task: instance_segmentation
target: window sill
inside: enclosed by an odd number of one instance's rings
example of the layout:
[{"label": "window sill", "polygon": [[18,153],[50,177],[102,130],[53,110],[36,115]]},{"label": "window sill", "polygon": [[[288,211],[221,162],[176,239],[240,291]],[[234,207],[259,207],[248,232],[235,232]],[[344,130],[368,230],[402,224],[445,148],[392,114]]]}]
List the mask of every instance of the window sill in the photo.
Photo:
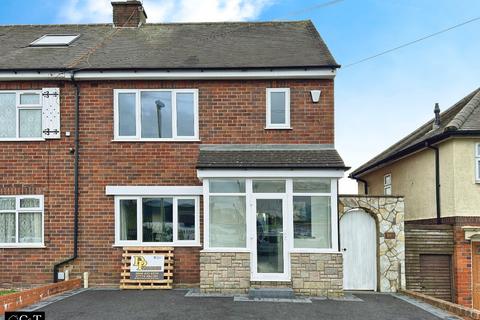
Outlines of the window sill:
[{"label": "window sill", "polygon": [[202,244],[196,243],[161,243],[157,244],[147,243],[137,243],[125,244],[121,244],[115,243],[117,244],[112,245],[112,247],[202,247]]},{"label": "window sill", "polygon": [[250,253],[251,251],[250,249],[240,248],[209,248],[201,251],[201,252],[210,253]]},{"label": "window sill", "polygon": [[304,248],[294,248],[290,250],[290,253],[302,253],[321,254],[334,254],[343,253],[339,251],[334,249],[322,249]]},{"label": "window sill", "polygon": [[46,246],[42,244],[0,244],[0,249],[39,249],[46,248]]},{"label": "window sill", "polygon": [[268,126],[263,129],[268,130],[293,130],[293,128],[289,126],[287,127],[270,127]]},{"label": "window sill", "polygon": [[0,138],[0,142],[37,142],[46,141],[46,139],[42,138]]},{"label": "window sill", "polygon": [[110,141],[113,142],[137,142],[141,143],[150,142],[179,143],[184,142],[199,142],[202,140],[195,138],[191,139],[114,139]]}]

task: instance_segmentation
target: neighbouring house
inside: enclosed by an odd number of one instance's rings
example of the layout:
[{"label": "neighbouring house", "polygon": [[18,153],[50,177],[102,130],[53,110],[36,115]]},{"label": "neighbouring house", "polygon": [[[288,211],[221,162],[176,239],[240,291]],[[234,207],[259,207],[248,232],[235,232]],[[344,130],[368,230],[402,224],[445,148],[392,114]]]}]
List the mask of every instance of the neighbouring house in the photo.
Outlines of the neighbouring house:
[{"label": "neighbouring house", "polygon": [[480,213],[478,209],[480,201],[480,90],[479,88],[442,113],[438,105],[433,109],[436,117],[351,173],[350,177],[358,180],[359,194],[378,195],[402,194],[405,199],[406,274],[407,288],[423,292],[470,307],[480,308],[480,241]]},{"label": "neighbouring house", "polygon": [[[286,286],[301,294],[322,295],[341,295],[343,288],[343,255],[339,248],[338,182],[347,168],[334,147],[334,80],[338,66],[311,21],[240,23],[200,23],[150,24],[140,1],[113,2],[113,24],[73,25],[26,25],[0,26],[0,264],[0,286],[29,286],[61,280],[66,270],[75,276],[88,272],[90,285],[119,285],[124,248],[174,247],[174,286],[199,286],[203,292],[244,292],[255,286]],[[376,275],[377,255],[374,248],[369,288],[377,289],[377,281],[393,281],[388,290],[398,288],[395,258],[380,264],[385,274]],[[343,214],[362,206],[345,199]],[[399,236],[397,249],[404,246]],[[395,224],[403,226],[403,218]]]}]

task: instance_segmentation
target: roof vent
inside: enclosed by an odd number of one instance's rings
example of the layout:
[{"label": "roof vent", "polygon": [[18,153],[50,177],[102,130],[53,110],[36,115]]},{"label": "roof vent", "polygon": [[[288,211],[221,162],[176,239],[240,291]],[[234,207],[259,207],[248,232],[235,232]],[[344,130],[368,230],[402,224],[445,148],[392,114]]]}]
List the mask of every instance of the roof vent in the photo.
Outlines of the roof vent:
[{"label": "roof vent", "polygon": [[433,125],[433,130],[437,129],[439,128],[441,124],[440,113],[440,108],[438,103],[436,103],[434,109],[434,111],[435,117]]},{"label": "roof vent", "polygon": [[62,34],[46,34],[31,43],[30,46],[68,46],[80,36],[79,34],[74,35]]}]

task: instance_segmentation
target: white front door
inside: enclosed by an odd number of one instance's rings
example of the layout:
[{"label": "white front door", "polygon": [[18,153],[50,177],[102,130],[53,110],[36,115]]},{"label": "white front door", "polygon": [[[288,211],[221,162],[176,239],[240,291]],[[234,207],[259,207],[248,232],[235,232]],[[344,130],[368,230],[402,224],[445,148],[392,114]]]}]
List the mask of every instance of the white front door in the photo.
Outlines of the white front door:
[{"label": "white front door", "polygon": [[251,220],[253,225],[252,252],[251,260],[252,262],[251,269],[253,281],[289,281],[288,262],[288,245],[286,240],[287,226],[285,219],[286,197],[277,195],[262,195],[260,196],[255,196],[253,200],[253,216]]},{"label": "white front door", "polygon": [[340,235],[341,247],[343,252],[344,286],[344,290],[376,290],[377,266],[376,241],[377,237],[375,220],[367,213],[362,210],[355,210],[345,213],[340,221]]}]

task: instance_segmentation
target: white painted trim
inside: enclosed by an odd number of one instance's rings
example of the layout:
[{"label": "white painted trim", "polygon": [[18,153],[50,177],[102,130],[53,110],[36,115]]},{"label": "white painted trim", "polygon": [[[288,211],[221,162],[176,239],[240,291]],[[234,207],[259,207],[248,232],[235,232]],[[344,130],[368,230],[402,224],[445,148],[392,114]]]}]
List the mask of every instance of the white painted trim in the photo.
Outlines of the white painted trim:
[{"label": "white painted trim", "polygon": [[[282,69],[260,70],[244,70],[240,71],[224,70],[211,70],[189,71],[176,70],[160,71],[80,71],[75,72],[75,80],[171,80],[194,79],[287,79],[333,79],[336,75],[336,68],[327,68],[309,69],[301,68],[286,70]],[[46,80],[70,80],[72,75],[71,71],[54,70],[56,71],[12,71],[0,72],[0,81],[37,80],[45,79]]]},{"label": "white painted trim", "polygon": [[129,196],[148,196],[152,195],[157,196],[190,196],[194,195],[198,196],[203,194],[203,186],[106,186],[106,195]]},{"label": "white painted trim", "polygon": [[[134,141],[157,142],[195,141],[199,141],[199,96],[198,89],[114,89],[114,141]],[[166,138],[142,138],[141,133],[142,126],[141,119],[141,92],[170,92],[172,101],[171,110],[172,115],[171,119],[172,137]],[[193,94],[194,122],[194,136],[179,136],[177,130],[177,93],[189,93]],[[123,93],[135,94],[135,114],[136,132],[135,136],[119,136],[119,101],[118,96]]]},{"label": "white painted trim", "polygon": [[320,169],[316,170],[310,169],[297,169],[287,170],[283,169],[279,170],[273,169],[268,170],[250,169],[238,169],[240,170],[230,169],[226,170],[220,169],[199,169],[197,172],[197,177],[201,180],[205,178],[250,178],[248,177],[257,178],[284,178],[305,177],[312,178],[310,177],[327,178],[342,178],[344,175],[344,171],[340,169],[337,170],[333,169]]},{"label": "white painted trim", "polygon": [[[290,126],[290,88],[266,88],[266,125],[265,129],[292,129]],[[271,124],[271,93],[285,93],[285,123],[281,124]]]},{"label": "white painted trim", "polygon": [[[115,241],[112,247],[135,246],[162,246],[185,247],[200,247],[202,246],[200,238],[200,204],[198,196],[175,196],[169,195],[153,196],[149,195],[135,196],[117,196],[115,198]],[[172,220],[173,228],[173,242],[143,242],[142,205],[142,197],[169,197],[173,198],[173,222]],[[177,207],[178,199],[194,199],[195,203],[195,240],[177,240],[178,232],[178,205]],[[137,200],[137,240],[120,240],[120,200]]]}]

